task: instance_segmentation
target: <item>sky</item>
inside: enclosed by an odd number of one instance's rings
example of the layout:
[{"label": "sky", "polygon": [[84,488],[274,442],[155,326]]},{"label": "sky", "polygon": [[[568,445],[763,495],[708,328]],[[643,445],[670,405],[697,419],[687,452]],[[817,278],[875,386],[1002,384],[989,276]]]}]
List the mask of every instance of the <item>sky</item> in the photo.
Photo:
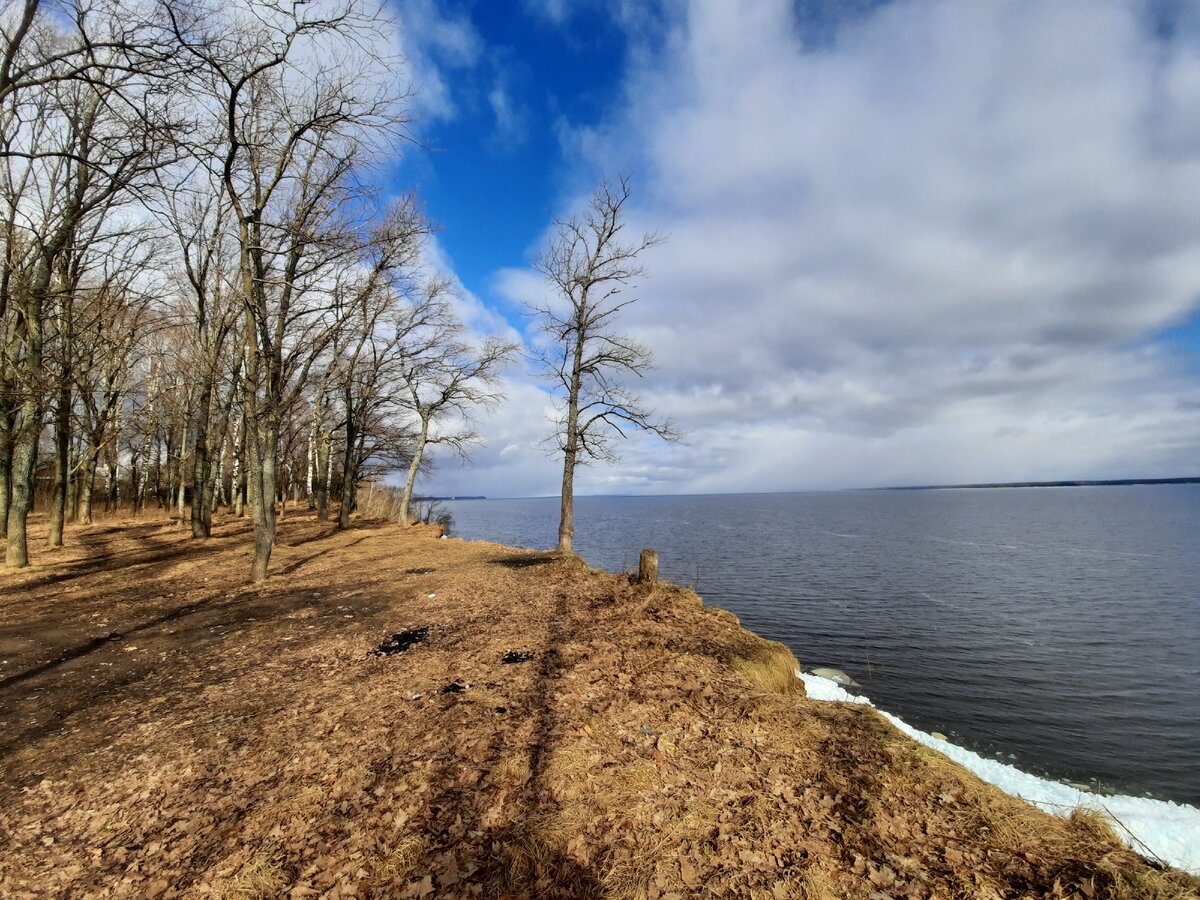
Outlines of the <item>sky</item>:
[{"label": "sky", "polygon": [[[641,435],[620,444],[620,462],[586,467],[576,475],[579,494],[660,494],[838,489],[887,485],[1200,475],[1200,5],[1186,0],[692,0],[389,0],[400,19],[402,50],[408,64],[413,141],[391,174],[396,191],[417,190],[440,230],[430,251],[459,287],[461,311],[473,332],[502,334],[531,346],[534,324],[522,310],[548,290],[531,266],[555,217],[572,214],[601,177],[626,173],[633,182],[628,228],[669,235],[643,258],[647,273],[620,325],[653,349],[657,367],[633,384],[646,404],[673,419],[687,436],[675,446]],[[484,441],[465,466],[444,455],[421,490],[436,495],[537,496],[557,494],[562,465],[541,446],[552,429],[550,388],[521,359],[504,375],[505,402],[475,422]]]}]

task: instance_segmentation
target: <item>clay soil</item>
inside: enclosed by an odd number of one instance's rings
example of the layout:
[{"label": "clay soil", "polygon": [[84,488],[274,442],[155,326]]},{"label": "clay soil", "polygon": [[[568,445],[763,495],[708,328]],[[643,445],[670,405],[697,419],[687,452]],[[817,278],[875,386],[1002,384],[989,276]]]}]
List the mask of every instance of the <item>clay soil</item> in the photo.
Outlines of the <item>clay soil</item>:
[{"label": "clay soil", "polygon": [[862,897],[1195,897],[1196,881],[1149,864],[1123,847],[1097,818],[1054,819],[983,784],[939,755],[908,741],[868,709],[812,702],[797,693],[787,649],[757,638],[689,592],[662,585],[651,590],[553,555],[439,538],[431,529],[362,522],[342,533],[301,514],[285,519],[268,584],[249,586],[249,523],[224,519],[210,541],[191,540],[168,519],[146,518],[70,530],[67,549],[37,552],[28,570],[0,573],[0,897]]}]

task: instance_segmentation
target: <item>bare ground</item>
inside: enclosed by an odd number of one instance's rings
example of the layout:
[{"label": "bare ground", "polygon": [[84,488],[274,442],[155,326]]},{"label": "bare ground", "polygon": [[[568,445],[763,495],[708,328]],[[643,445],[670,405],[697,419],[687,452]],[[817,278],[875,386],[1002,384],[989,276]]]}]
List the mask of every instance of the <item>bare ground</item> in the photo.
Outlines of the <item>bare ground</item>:
[{"label": "bare ground", "polygon": [[[1151,866],[1121,845],[1095,816],[1063,820],[1041,814],[898,734],[870,709],[810,702],[797,694],[788,651],[742,630],[732,615],[702,606],[694,594],[663,585],[651,591],[552,555],[436,538],[435,531],[365,522],[339,533],[305,515],[283,521],[270,583],[248,587],[249,524],[227,518],[208,542],[193,541],[166,519],[133,520],[72,530],[66,550],[37,552],[29,570],[0,573],[0,897],[822,897],[1195,897],[1197,880]],[[424,640],[393,656],[371,653],[391,634],[426,627]]]}]

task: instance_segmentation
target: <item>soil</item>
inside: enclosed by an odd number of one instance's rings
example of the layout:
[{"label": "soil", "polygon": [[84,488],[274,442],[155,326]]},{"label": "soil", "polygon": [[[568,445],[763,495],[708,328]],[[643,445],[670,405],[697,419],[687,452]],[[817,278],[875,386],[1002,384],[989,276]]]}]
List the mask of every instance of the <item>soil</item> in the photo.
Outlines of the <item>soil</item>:
[{"label": "soil", "polygon": [[210,540],[194,540],[169,520],[150,518],[70,529],[65,549],[36,551],[29,569],[0,573],[0,897],[862,897],[1196,897],[1197,880],[1150,865],[1119,843],[1095,816],[1055,819],[988,787],[944,758],[900,735],[870,709],[811,702],[755,674],[787,651],[741,629],[735,618],[672,586],[638,587],[626,577],[590,570],[576,559],[438,537],[438,529],[358,521],[346,532],[289,511],[266,585],[249,586],[250,525],[224,518]]}]

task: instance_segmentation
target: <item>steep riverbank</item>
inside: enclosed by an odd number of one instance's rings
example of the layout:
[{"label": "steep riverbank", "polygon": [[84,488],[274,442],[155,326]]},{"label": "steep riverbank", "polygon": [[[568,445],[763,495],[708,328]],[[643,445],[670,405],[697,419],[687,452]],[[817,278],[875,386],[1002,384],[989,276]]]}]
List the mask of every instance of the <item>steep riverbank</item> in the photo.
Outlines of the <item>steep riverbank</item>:
[{"label": "steep riverbank", "polygon": [[1054,818],[989,787],[942,756],[907,739],[867,708],[806,700],[786,649],[743,630],[730,614],[703,607],[695,594],[663,585],[649,591],[571,560],[370,523],[340,534],[303,516],[285,521],[274,579],[263,588],[246,587],[246,524],[227,520],[209,545],[188,541],[167,521],[125,523],[75,531],[73,549],[39,555],[31,571],[4,574],[0,614],[0,894],[7,896],[759,896],[764,897],[1193,896],[1198,882],[1148,865],[1114,838],[1096,817]]}]

